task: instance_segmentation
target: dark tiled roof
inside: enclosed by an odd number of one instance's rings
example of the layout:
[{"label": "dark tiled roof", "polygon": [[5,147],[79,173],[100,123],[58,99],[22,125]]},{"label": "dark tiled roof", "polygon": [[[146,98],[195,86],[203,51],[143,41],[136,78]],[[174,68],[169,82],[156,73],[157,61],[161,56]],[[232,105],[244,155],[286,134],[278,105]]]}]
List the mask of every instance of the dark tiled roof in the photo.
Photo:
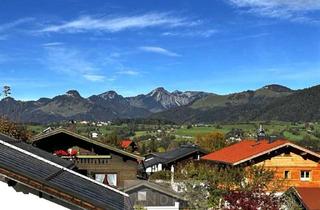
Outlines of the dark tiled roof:
[{"label": "dark tiled roof", "polygon": [[27,144],[23,142],[20,140],[15,139],[0,133],[0,138],[1,140],[11,144],[27,151],[37,155],[41,157],[51,161],[64,167],[72,169],[70,168],[73,168],[75,166],[73,162],[66,160],[63,159],[53,155],[52,154],[45,151],[37,148],[29,144]]},{"label": "dark tiled roof", "polygon": [[69,131],[65,129],[60,128],[50,132],[42,134],[36,136],[31,140],[32,142],[33,143],[58,134],[63,134],[71,136],[80,140],[83,141],[96,145],[100,147],[114,152],[125,156],[130,157],[139,161],[144,159],[144,158],[139,156],[120,149],[114,147],[100,142],[86,137],[73,132]]},{"label": "dark tiled roof", "polygon": [[143,180],[132,180],[128,181],[125,181],[124,189],[124,193],[125,192],[129,194],[132,192],[134,192],[141,187],[144,187],[149,188],[167,195],[178,199],[181,200],[185,200],[182,195],[172,190],[171,187],[163,185],[157,184],[159,183],[154,183],[149,181]]},{"label": "dark tiled roof", "polygon": [[161,163],[163,164],[167,164],[185,157],[191,154],[195,153],[206,154],[206,152],[197,146],[196,145],[186,144],[188,145],[183,145],[171,151],[160,153],[153,153],[151,154],[145,159],[144,164],[145,167],[149,167],[153,165]]},{"label": "dark tiled roof", "polygon": [[[50,154],[46,154],[45,156],[40,156],[41,152],[36,148],[31,149],[23,142],[16,143],[14,142],[4,141],[4,136],[0,135],[0,167],[11,172],[38,182],[50,187],[53,189],[66,193],[86,202],[90,203],[98,208],[114,210],[132,209],[128,195],[110,187],[99,183],[75,172],[56,164],[49,158]],[[51,154],[51,159],[56,159]]]}]

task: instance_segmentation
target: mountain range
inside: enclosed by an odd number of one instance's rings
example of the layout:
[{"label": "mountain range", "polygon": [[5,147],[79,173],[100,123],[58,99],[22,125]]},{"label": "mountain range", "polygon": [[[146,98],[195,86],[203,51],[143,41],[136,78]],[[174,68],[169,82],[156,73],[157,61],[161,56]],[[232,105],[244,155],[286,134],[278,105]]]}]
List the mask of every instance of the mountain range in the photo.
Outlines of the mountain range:
[{"label": "mountain range", "polygon": [[155,89],[147,94],[142,94],[132,97],[124,97],[118,94],[114,91],[108,91],[98,95],[94,95],[87,98],[82,97],[77,90],[71,90],[64,94],[51,98],[41,98],[36,101],[20,101],[10,97],[5,98],[0,101],[0,115],[15,121],[22,122],[47,123],[66,120],[86,120],[103,121],[128,118],[146,118],[163,119],[178,123],[199,123],[239,121],[266,120],[301,121],[320,120],[320,85],[300,90],[293,90],[284,86],[273,84],[262,87],[256,90],[250,90],[232,94],[222,95],[198,91],[187,91],[183,92],[179,91],[170,92],[161,87]]}]

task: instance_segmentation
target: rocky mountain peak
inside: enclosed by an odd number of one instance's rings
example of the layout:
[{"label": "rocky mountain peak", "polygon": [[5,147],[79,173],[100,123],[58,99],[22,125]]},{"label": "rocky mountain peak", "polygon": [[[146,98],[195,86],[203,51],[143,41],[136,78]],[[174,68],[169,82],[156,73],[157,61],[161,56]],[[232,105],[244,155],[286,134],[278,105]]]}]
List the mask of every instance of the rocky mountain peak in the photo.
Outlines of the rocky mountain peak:
[{"label": "rocky mountain peak", "polygon": [[77,90],[70,90],[66,92],[66,95],[71,97],[80,98],[81,98],[81,96]]},{"label": "rocky mountain peak", "polygon": [[119,96],[116,91],[110,90],[112,91],[108,91],[99,95],[100,97],[106,100],[113,99],[117,98]]},{"label": "rocky mountain peak", "polygon": [[172,94],[179,95],[179,94],[183,94],[183,92],[178,90],[176,90],[172,92]]},{"label": "rocky mountain peak", "polygon": [[293,91],[289,88],[281,85],[275,84],[269,84],[271,85],[267,85],[262,88],[265,89],[266,89],[277,92],[289,92]]},{"label": "rocky mountain peak", "polygon": [[170,95],[170,92],[166,90],[166,89],[162,87],[159,87],[155,89],[148,94],[148,95],[153,96],[157,96],[165,94],[166,95]]}]

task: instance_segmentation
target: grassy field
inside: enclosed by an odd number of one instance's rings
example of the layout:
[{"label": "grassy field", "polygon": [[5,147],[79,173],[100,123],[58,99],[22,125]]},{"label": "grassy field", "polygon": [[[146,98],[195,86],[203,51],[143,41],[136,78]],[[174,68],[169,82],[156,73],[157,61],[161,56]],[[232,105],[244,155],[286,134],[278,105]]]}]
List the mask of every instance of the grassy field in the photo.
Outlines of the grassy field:
[{"label": "grassy field", "polygon": [[214,131],[218,132],[227,133],[228,131],[228,129],[218,129],[214,127],[194,127],[189,129],[185,128],[181,128],[176,130],[175,134],[181,136],[190,136],[194,137],[199,134],[204,134],[209,133]]},{"label": "grassy field", "polygon": [[[199,134],[203,134],[211,132],[221,132],[226,134],[233,129],[241,129],[244,131],[246,138],[256,134],[258,128],[260,123],[258,122],[252,122],[254,123],[225,124],[213,125],[198,127],[194,127],[187,129],[186,127],[182,128],[176,130],[176,135],[181,136],[187,136],[194,137]],[[263,127],[267,133],[267,134],[272,135],[270,134],[280,135],[284,136],[284,137],[293,141],[299,141],[303,140],[306,136],[310,136],[310,138],[315,139],[319,139],[313,135],[313,132],[310,132],[310,128],[306,127],[305,123],[295,124],[286,122],[282,122],[274,121],[267,124],[263,124]],[[313,124],[313,130],[320,130],[320,124]],[[295,129],[299,130],[295,134],[289,131],[291,129]]]},{"label": "grassy field", "polygon": [[[176,139],[181,139],[183,140],[188,139],[192,140],[199,134],[204,134],[212,132],[221,132],[225,134],[229,132],[234,129],[240,129],[243,131],[246,138],[249,138],[255,135],[259,126],[260,122],[252,122],[248,123],[239,123],[219,124],[215,124],[203,126],[198,127],[194,126],[187,128],[187,124],[173,130],[171,134],[176,136]],[[301,123],[295,123],[272,121],[273,122],[263,123],[263,127],[269,135],[273,134],[280,135],[284,136],[284,137],[293,141],[299,141],[303,140],[306,136],[312,139],[319,139],[314,135],[316,131],[320,132],[320,124],[316,123],[309,124]],[[78,133],[85,136],[88,136],[90,132],[97,132],[104,136],[111,133],[116,130],[127,128],[128,125],[124,124],[119,126],[113,125],[109,126],[105,126],[99,127],[91,125],[85,125],[77,124],[76,128]],[[163,126],[160,128],[154,128],[153,132],[145,130],[140,130],[135,132],[135,137],[140,137],[146,135],[158,135],[157,130],[159,129],[166,130],[171,129],[171,126]],[[27,128],[35,134],[41,133],[48,126],[40,125],[28,125]],[[148,125],[143,125],[143,127],[151,127]]]}]

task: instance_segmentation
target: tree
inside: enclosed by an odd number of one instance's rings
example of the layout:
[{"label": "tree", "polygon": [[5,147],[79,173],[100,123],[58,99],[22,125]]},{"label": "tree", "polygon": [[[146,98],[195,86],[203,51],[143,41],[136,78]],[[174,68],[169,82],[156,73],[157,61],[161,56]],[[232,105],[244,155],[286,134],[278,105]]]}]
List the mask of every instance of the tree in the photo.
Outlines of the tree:
[{"label": "tree", "polygon": [[227,204],[221,209],[228,210],[237,210],[241,209],[252,210],[262,209],[275,210],[281,209],[281,202],[279,198],[274,194],[270,194],[264,191],[260,188],[256,188],[254,189],[249,190],[245,190],[243,189],[238,191],[234,190],[229,192],[228,194],[224,196],[224,200]]},{"label": "tree", "polygon": [[263,168],[263,166],[254,166],[246,168],[230,167],[220,167],[202,162],[192,162],[180,167],[176,170],[175,179],[184,187],[184,195],[187,200],[190,200],[189,207],[196,209],[206,209],[210,208],[217,209],[245,209],[249,210],[264,209],[278,209],[282,203],[282,199],[276,196],[274,192],[281,184],[281,180],[277,184],[273,184],[274,172]]},{"label": "tree", "polygon": [[105,143],[110,144],[116,147],[119,147],[120,145],[120,140],[118,136],[118,133],[115,131],[111,132],[110,134],[106,134],[106,136]]},{"label": "tree", "polygon": [[251,167],[244,171],[244,177],[247,180],[243,182],[238,186],[233,189],[229,189],[223,197],[226,205],[221,209],[230,210],[234,210],[243,209],[250,210],[263,209],[276,210],[280,209],[283,203],[282,199],[277,196],[275,190],[281,188],[281,182],[273,182],[274,178],[274,172],[269,170],[265,170],[262,166],[255,166]]},{"label": "tree", "polygon": [[0,118],[0,133],[2,133],[12,137],[18,139],[25,141],[26,141],[31,137],[31,133],[28,131],[27,130],[24,126],[18,125],[14,123],[9,121],[9,120],[2,118]]},{"label": "tree", "polygon": [[141,155],[143,155],[147,153],[147,151],[145,143],[141,143],[141,145],[140,149],[141,147],[140,151]]},{"label": "tree", "polygon": [[3,94],[4,98],[6,98],[10,96],[11,94],[11,87],[6,85],[3,87]]},{"label": "tree", "polygon": [[205,149],[211,152],[211,151],[215,151],[225,147],[227,144],[227,142],[223,133],[219,132],[212,132],[210,133],[197,135],[196,138],[196,144],[197,144],[204,149]]}]

